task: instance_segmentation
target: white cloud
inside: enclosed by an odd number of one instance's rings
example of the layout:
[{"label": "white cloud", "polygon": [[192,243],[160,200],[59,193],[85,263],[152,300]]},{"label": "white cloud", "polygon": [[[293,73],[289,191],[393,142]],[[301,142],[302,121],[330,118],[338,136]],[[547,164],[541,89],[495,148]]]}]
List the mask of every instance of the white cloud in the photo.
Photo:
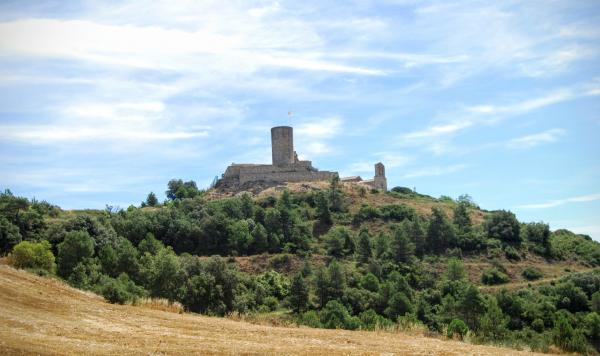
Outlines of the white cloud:
[{"label": "white cloud", "polygon": [[[312,71],[341,72],[363,75],[383,75],[381,70],[326,61],[296,52],[296,49],[303,48],[303,43],[289,43],[285,51],[277,34],[270,34],[261,29],[254,29],[254,33],[235,32],[231,34],[215,32],[208,29],[200,29],[192,32],[153,26],[109,25],[83,20],[31,19],[0,23],[0,49],[4,54],[70,58],[110,65],[140,68],[198,72],[203,68],[208,67],[218,71],[252,72],[265,67],[281,67]],[[269,42],[258,45],[255,38]]]},{"label": "white cloud", "polygon": [[[583,97],[590,96],[600,95],[600,89],[595,81],[583,85],[579,85],[571,87],[562,88],[540,96],[513,103],[501,105],[487,104],[476,105],[468,107],[461,111],[444,115],[458,117],[458,119],[448,121],[448,122],[430,126],[422,130],[407,133],[400,137],[403,144],[412,143],[421,144],[429,138],[450,136],[458,132],[477,125],[492,124],[505,119],[523,114],[548,106]],[[553,131],[539,137],[538,140],[549,139],[548,137],[555,138],[562,133],[558,131]]]},{"label": "white cloud", "polygon": [[522,209],[542,209],[551,208],[563,205],[570,203],[587,202],[597,201],[600,200],[600,194],[590,194],[586,195],[554,200],[543,203],[535,204],[528,204],[517,206],[517,208]]},{"label": "white cloud", "polygon": [[456,164],[458,165],[444,166],[438,166],[422,168],[414,170],[407,174],[403,175],[403,178],[414,178],[430,176],[439,176],[454,173],[463,169],[467,166],[463,164]]},{"label": "white cloud", "polygon": [[[301,139],[324,138],[329,138],[337,135],[341,133],[343,121],[340,117],[330,117],[328,118],[323,118],[311,119],[310,121],[301,123],[295,126],[294,130],[295,132],[295,136]],[[293,116],[291,120],[294,120]]]},{"label": "white cloud", "polygon": [[549,143],[556,142],[560,136],[564,135],[566,131],[562,129],[550,129],[540,133],[528,135],[510,140],[507,144],[508,147],[517,149],[524,148],[529,148],[537,146],[545,143]]}]

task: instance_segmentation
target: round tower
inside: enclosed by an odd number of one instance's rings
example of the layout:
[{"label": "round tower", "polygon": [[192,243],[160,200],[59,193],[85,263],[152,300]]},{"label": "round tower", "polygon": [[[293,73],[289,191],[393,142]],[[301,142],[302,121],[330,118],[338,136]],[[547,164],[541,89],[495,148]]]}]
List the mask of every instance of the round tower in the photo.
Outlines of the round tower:
[{"label": "round tower", "polygon": [[289,165],[294,163],[293,133],[293,128],[288,126],[279,126],[271,128],[272,156],[272,164],[278,166]]}]

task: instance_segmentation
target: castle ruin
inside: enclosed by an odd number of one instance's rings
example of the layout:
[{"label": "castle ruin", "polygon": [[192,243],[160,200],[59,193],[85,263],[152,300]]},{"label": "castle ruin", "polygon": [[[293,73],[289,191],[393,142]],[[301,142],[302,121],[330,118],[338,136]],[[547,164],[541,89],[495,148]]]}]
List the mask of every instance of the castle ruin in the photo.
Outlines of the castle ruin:
[{"label": "castle ruin", "polygon": [[[331,171],[320,171],[312,166],[312,161],[299,160],[293,144],[293,128],[288,126],[280,126],[271,128],[272,165],[260,164],[231,164],[216,184],[216,188],[227,190],[242,190],[257,185],[262,185],[266,186],[292,182],[328,181],[339,173]],[[383,163],[376,163],[375,168],[375,177],[371,180],[363,180],[359,177],[354,177],[350,180],[342,178],[342,181],[355,182],[376,189],[387,190],[387,182],[385,176],[385,169]]]}]

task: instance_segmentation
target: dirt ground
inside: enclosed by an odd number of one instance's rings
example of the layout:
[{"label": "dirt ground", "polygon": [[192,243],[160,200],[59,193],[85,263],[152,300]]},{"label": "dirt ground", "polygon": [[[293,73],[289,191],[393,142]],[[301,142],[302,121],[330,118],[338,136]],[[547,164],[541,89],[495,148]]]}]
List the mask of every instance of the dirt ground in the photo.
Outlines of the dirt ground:
[{"label": "dirt ground", "polygon": [[0,354],[96,354],[115,355],[136,354],[157,355],[172,354],[177,355],[200,354],[337,354],[420,355],[497,355],[520,354],[515,350],[483,346],[398,333],[311,329],[307,328],[288,328],[257,325],[220,318],[200,316],[193,314],[178,314],[132,306],[109,305],[101,297],[71,288],[59,281],[40,277],[5,266],[0,266]]}]

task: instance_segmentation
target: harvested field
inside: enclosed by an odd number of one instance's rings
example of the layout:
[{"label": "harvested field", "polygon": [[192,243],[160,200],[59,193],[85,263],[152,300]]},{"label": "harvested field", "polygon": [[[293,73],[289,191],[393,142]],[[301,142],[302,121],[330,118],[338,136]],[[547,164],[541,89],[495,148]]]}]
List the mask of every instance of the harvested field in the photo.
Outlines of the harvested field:
[{"label": "harvested field", "polygon": [[5,266],[0,266],[0,354],[105,354],[109,355],[140,354],[287,354],[368,354],[427,355],[497,355],[520,354],[515,350],[483,346],[398,333],[288,328],[257,325],[220,318],[186,314],[180,314],[131,306],[122,306],[105,303],[101,297],[71,288],[59,281],[40,277]]}]

